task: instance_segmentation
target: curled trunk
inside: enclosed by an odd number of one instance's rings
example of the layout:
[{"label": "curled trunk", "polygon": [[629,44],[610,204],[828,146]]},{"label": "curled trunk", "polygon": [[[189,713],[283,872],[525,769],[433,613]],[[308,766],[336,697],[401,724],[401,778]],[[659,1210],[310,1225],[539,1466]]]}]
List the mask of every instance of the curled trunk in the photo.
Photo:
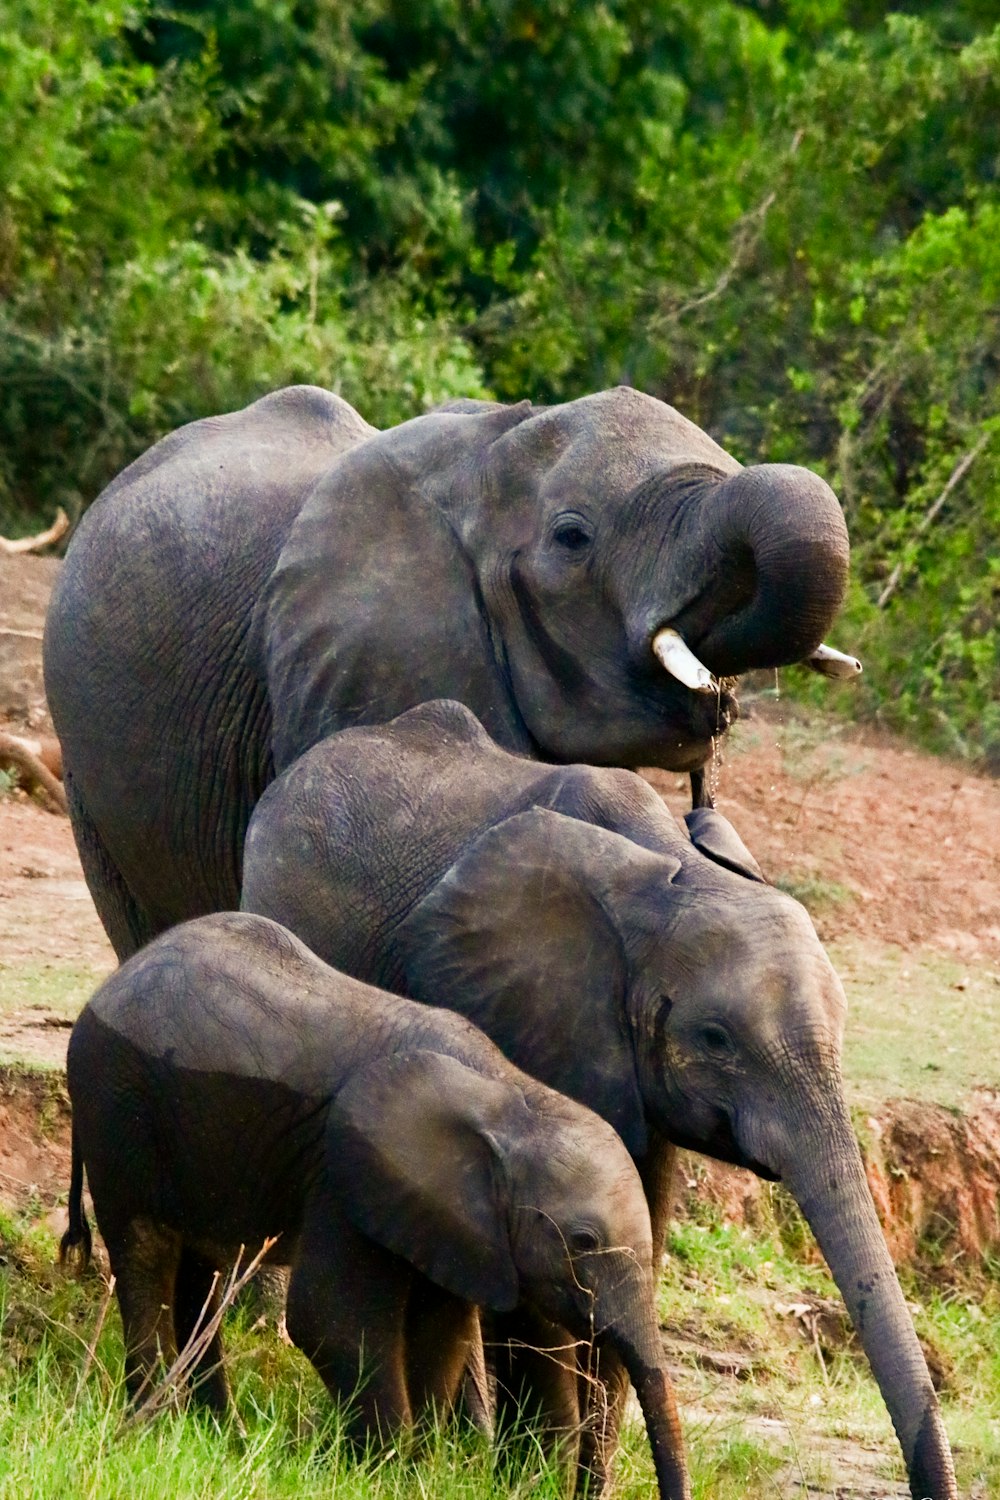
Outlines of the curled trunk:
[{"label": "curled trunk", "polygon": [[834,493],[818,475],[794,465],[770,464],[746,468],[704,491],[697,506],[689,511],[691,534],[682,539],[691,556],[691,577],[714,573],[716,586],[700,590],[674,617],[659,622],[673,626],[705,665],[718,676],[801,661],[817,649],[841,605],[847,581],[849,544],[842,511]]}]

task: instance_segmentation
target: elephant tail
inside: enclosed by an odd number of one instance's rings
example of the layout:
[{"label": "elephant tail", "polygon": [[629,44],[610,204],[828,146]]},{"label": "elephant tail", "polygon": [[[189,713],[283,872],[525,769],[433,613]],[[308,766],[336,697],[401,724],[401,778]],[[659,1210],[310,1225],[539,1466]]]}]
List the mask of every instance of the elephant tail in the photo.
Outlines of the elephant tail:
[{"label": "elephant tail", "polygon": [[89,1264],[92,1250],[92,1235],[83,1206],[83,1189],[84,1167],[77,1131],[74,1124],[72,1136],[71,1176],[68,1203],[69,1225],[60,1242],[59,1257],[60,1266],[73,1261],[81,1271]]}]

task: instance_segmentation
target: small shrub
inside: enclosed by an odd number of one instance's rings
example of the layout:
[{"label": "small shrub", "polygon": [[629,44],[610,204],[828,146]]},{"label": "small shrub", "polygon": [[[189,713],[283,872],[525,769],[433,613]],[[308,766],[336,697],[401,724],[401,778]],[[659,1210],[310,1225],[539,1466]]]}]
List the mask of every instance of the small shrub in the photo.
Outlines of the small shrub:
[{"label": "small shrub", "polygon": [[820,915],[832,907],[840,907],[855,900],[855,893],[839,882],[805,874],[792,873],[778,876],[774,882],[777,887],[801,903],[813,916]]}]

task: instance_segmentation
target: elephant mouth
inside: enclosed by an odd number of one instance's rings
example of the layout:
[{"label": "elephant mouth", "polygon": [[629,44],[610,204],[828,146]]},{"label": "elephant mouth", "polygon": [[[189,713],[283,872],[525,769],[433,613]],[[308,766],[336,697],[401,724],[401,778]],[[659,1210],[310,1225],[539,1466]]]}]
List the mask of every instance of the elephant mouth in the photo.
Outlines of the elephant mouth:
[{"label": "elephant mouth", "polygon": [[689,750],[690,764],[676,764],[676,770],[698,769],[711,754],[713,742],[720,740],[741,715],[736,694],[737,678],[726,677],[716,680],[712,692],[691,690],[663,674],[656,686],[655,699],[657,716],[664,720],[672,733],[683,737],[683,743]]}]

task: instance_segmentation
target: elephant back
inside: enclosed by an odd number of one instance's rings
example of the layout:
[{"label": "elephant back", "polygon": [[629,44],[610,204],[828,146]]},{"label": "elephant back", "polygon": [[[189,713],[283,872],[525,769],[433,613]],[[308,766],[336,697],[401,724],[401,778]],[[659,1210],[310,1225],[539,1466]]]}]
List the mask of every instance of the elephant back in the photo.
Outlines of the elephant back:
[{"label": "elephant back", "polygon": [[[70,546],[48,613],[44,653],[47,697],[63,751],[76,834],[86,863],[115,867],[134,907],[142,909],[152,932],[208,910],[237,906],[241,839],[251,807],[269,778],[268,709],[249,636],[254,606],[291,523],[317,479],[350,446],[372,430],[336,396],[307,386],[279,392],[238,413],[196,422],[163,440],[120,475],[86,513]],[[121,957],[148,933],[115,936]]]}]

